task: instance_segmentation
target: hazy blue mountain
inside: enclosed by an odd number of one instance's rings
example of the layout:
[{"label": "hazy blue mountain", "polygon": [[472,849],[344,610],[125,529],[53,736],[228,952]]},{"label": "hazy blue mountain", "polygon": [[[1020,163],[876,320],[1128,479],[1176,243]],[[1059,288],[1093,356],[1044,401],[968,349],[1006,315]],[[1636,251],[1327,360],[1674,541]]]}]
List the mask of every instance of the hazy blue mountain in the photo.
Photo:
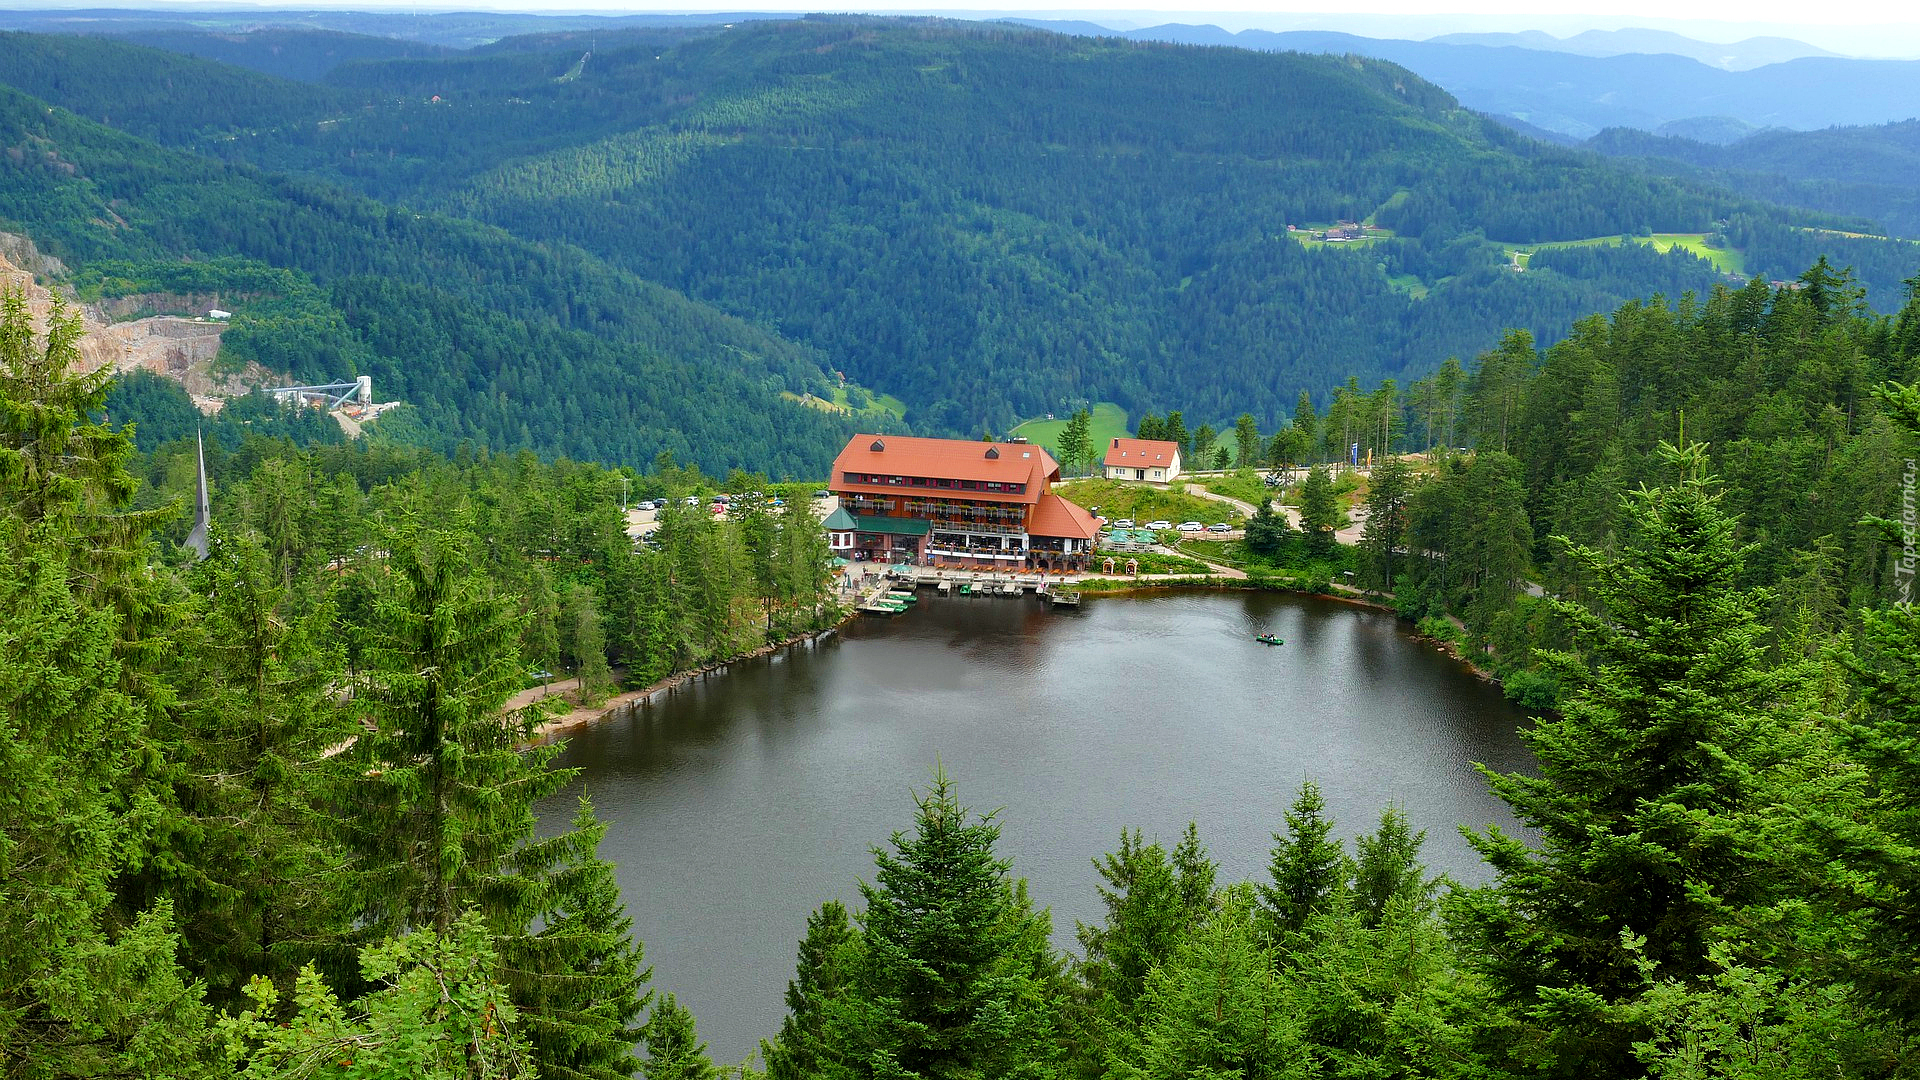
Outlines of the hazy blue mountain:
[{"label": "hazy blue mountain", "polygon": [[168,9],[76,9],[0,11],[0,30],[133,37],[165,32],[242,35],[264,30],[289,29],[322,30],[463,49],[490,43],[510,36],[543,32],[613,30],[632,27],[699,26],[792,16],[762,13],[584,15],[470,11],[464,12],[426,12],[314,10],[263,10],[237,9],[186,12]]},{"label": "hazy blue mountain", "polygon": [[328,30],[270,28],[234,34],[187,29],[142,30],[114,35],[134,43],[220,62],[267,74],[316,83],[343,63],[426,58],[451,52],[447,47],[395,38]]},{"label": "hazy blue mountain", "polygon": [[1743,71],[1722,70],[1683,56],[1639,54],[1588,56],[1530,48],[1368,38],[1324,31],[1225,31],[1217,27],[1169,24],[1123,32],[1129,39],[1232,46],[1261,50],[1354,54],[1393,61],[1442,87],[1472,109],[1509,116],[1541,128],[1584,139],[1613,126],[1653,131],[1668,123],[1705,117],[1726,118],[1757,128],[1817,129],[1841,124],[1877,124],[1920,116],[1920,62],[1812,56]]},{"label": "hazy blue mountain", "polygon": [[1599,57],[1629,54],[1667,54],[1683,56],[1722,70],[1747,70],[1805,57],[1837,55],[1804,42],[1778,37],[1753,37],[1729,44],[1702,41],[1671,32],[1645,28],[1628,28],[1613,31],[1591,30],[1562,38],[1537,30],[1512,33],[1462,33],[1442,35],[1427,40],[1434,43],[1513,47]]}]

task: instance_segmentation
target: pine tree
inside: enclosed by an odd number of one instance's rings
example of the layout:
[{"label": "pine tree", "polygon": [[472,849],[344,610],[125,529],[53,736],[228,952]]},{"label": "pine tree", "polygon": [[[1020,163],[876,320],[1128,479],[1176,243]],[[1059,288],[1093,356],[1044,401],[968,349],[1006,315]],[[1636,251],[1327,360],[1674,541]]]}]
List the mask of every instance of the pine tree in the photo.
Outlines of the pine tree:
[{"label": "pine tree", "polygon": [[806,934],[800,944],[795,976],[784,993],[787,1013],[775,1042],[761,1045],[769,1080],[807,1080],[828,1074],[830,1065],[845,1066],[837,1044],[829,1035],[829,1024],[835,1009],[842,1006],[861,965],[860,941],[842,904],[830,900],[809,917]]},{"label": "pine tree", "polygon": [[915,833],[894,833],[891,851],[875,849],[876,882],[860,885],[866,908],[861,917],[863,963],[847,1022],[836,1030],[845,1054],[856,1063],[888,1062],[896,1076],[1043,1076],[1055,1055],[1053,997],[1060,966],[1048,943],[1048,916],[1032,910],[1023,884],[1008,880],[1009,863],[993,851],[1000,831],[991,814],[971,821],[943,770],[925,795],[918,796]]},{"label": "pine tree", "polygon": [[1235,466],[1244,469],[1256,467],[1259,463],[1261,443],[1257,425],[1253,416],[1249,413],[1243,413],[1237,418],[1235,426]]},{"label": "pine tree", "polygon": [[1771,808],[1788,795],[1782,776],[1804,749],[1786,736],[1796,703],[1792,669],[1774,670],[1766,658],[1762,592],[1741,587],[1746,555],[1704,469],[1704,447],[1662,448],[1666,461],[1684,471],[1676,485],[1633,492],[1625,509],[1634,526],[1621,556],[1577,548],[1573,555],[1590,576],[1592,607],[1558,605],[1576,628],[1585,659],[1552,653],[1552,665],[1566,687],[1562,715],[1544,720],[1525,736],[1540,762],[1539,776],[1488,773],[1494,790],[1541,837],[1537,847],[1495,829],[1469,837],[1498,875],[1495,886],[1458,897],[1453,918],[1477,945],[1478,960],[1515,1005],[1558,1020],[1545,1039],[1555,1075],[1625,1075],[1636,1069],[1630,1044],[1645,1034],[1628,1007],[1652,977],[1689,979],[1710,972],[1709,948],[1755,907],[1777,899],[1785,877],[1765,839]]},{"label": "pine tree", "polygon": [[718,1080],[720,1074],[706,1054],[705,1044],[698,1042],[693,1015],[679,1004],[673,994],[669,993],[662,996],[641,1033],[645,1048],[640,1074],[646,1080]]},{"label": "pine tree", "polygon": [[653,996],[645,988],[650,976],[623,905],[613,866],[596,855],[606,827],[595,818],[590,800],[582,796],[570,829],[554,838],[529,844],[513,859],[517,875],[539,884],[538,916],[524,932],[502,935],[503,979],[519,1011],[526,1040],[545,1080],[615,1080],[632,1076],[637,1066],[632,1049],[643,1033],[636,1021]]},{"label": "pine tree", "polygon": [[1258,885],[1264,921],[1279,942],[1302,931],[1313,914],[1336,903],[1347,888],[1348,861],[1339,841],[1330,838],[1334,822],[1325,815],[1325,803],[1316,784],[1307,780],[1286,815],[1287,835],[1275,834],[1269,867],[1269,881]]},{"label": "pine tree", "polygon": [[1404,541],[1407,523],[1407,504],[1414,478],[1405,461],[1398,457],[1387,457],[1373,470],[1367,500],[1367,517],[1360,546],[1365,580],[1376,588],[1390,590],[1394,587],[1396,553]]},{"label": "pine tree", "polygon": [[1339,517],[1339,511],[1330,476],[1324,466],[1316,465],[1309,471],[1302,490],[1301,521],[1309,552],[1319,558],[1333,554],[1337,544],[1335,533]]},{"label": "pine tree", "polygon": [[1404,903],[1415,913],[1424,915],[1431,906],[1431,899],[1439,882],[1427,880],[1419,855],[1426,832],[1412,833],[1402,810],[1390,805],[1383,813],[1377,832],[1356,838],[1351,900],[1363,926],[1371,930],[1379,927],[1393,904]]}]

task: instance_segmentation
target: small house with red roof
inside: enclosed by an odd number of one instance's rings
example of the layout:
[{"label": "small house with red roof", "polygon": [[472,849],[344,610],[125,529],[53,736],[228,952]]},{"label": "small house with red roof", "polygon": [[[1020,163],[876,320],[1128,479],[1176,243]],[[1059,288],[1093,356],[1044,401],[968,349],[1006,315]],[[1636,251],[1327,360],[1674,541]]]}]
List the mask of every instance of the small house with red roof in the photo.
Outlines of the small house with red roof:
[{"label": "small house with red roof", "polygon": [[1098,522],[1084,509],[1052,492],[1061,468],[1042,447],[1023,442],[987,442],[888,435],[856,435],[836,459],[828,486],[841,506],[825,523],[834,552],[848,559],[975,568],[1069,570],[1084,569],[1099,533]]},{"label": "small house with red roof", "polygon": [[1107,479],[1158,482],[1170,482],[1178,476],[1181,470],[1179,444],[1170,441],[1113,438],[1103,461]]}]

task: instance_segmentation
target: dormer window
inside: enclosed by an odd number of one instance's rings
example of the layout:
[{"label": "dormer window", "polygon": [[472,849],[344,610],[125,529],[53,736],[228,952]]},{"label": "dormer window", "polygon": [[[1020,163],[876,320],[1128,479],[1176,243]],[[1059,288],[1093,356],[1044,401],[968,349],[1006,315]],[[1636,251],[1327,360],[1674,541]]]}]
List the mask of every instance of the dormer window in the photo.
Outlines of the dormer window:
[{"label": "dormer window", "polygon": [[997,448],[990,448],[986,451],[985,456],[988,459],[998,459],[1000,455]]},{"label": "dormer window", "polygon": [[875,439],[870,446],[870,452],[883,452],[885,448],[884,442],[879,439]]}]

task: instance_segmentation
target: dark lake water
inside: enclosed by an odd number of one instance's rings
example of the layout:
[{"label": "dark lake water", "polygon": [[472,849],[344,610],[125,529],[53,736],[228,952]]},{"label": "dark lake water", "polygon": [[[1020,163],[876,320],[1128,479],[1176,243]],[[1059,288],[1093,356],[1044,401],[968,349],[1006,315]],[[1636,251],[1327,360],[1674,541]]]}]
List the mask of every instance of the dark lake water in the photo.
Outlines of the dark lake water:
[{"label": "dark lake water", "polygon": [[[912,823],[911,793],[943,762],[966,805],[1001,812],[1002,851],[1052,913],[1057,942],[1070,946],[1075,921],[1100,917],[1092,859],[1115,848],[1121,829],[1137,826],[1171,845],[1193,820],[1228,882],[1262,875],[1274,833],[1303,779],[1319,783],[1344,839],[1372,830],[1385,803],[1397,802],[1427,835],[1427,866],[1472,883],[1487,874],[1455,826],[1515,825],[1471,765],[1531,769],[1517,731],[1526,719],[1452,659],[1419,642],[1388,614],[1312,597],[1208,592],[1088,599],[1080,612],[1055,614],[1033,599],[925,597],[897,620],[858,620],[839,635],[710,677],[572,737],[561,762],[585,770],[577,783],[542,809],[552,824],[564,823],[583,787],[610,828],[601,856],[615,862],[628,910],[654,969],[654,984],[690,1007],[716,1061],[736,1061],[777,1028],[806,915],[828,898],[856,904],[856,881],[872,878],[871,848]],[[1282,648],[1252,641],[1262,631],[1281,635]]]}]

